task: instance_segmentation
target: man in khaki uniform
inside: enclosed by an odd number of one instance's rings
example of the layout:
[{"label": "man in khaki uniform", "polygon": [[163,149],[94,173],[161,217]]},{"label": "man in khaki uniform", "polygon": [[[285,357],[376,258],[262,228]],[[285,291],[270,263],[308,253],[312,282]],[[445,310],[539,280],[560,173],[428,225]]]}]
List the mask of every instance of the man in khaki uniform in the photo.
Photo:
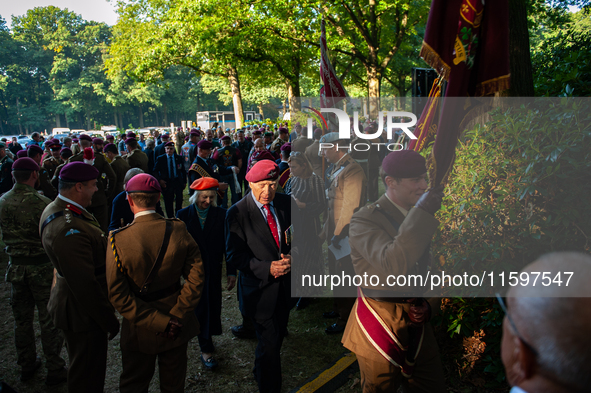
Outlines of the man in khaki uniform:
[{"label": "man in khaki uniform", "polygon": [[51,200],[55,199],[57,195],[57,191],[51,183],[51,179],[46,169],[42,167],[41,158],[42,158],[43,150],[37,145],[30,145],[27,150],[28,157],[33,159],[40,167],[39,174],[39,180],[35,188],[37,191],[42,191],[44,196],[45,196]]},{"label": "man in khaki uniform", "polygon": [[380,280],[375,287],[363,281],[343,337],[342,344],[356,354],[360,368],[363,393],[396,392],[400,385],[405,385],[409,391],[429,393],[446,392],[442,367],[436,341],[429,321],[431,307],[425,299],[416,296],[417,288],[384,285],[389,275],[426,274],[430,260],[430,243],[438,223],[433,214],[440,208],[443,195],[439,188],[425,192],[427,188],[425,159],[414,151],[405,150],[390,153],[382,162],[382,178],[386,186],[386,193],[376,202],[361,209],[352,216],[349,230],[352,262],[357,275],[378,276]]},{"label": "man in khaki uniform", "polygon": [[305,155],[311,163],[314,173],[321,178],[324,179],[324,174],[322,169],[323,165],[322,163],[322,159],[319,155],[320,150],[319,145],[319,140],[322,136],[322,132],[320,129],[316,129],[313,134],[314,140],[310,146],[306,147],[305,151]]},{"label": "man in khaki uniform", "polygon": [[[338,249],[342,248],[341,241],[345,241],[349,234],[349,224],[354,211],[365,204],[365,196],[367,180],[362,168],[347,152],[348,140],[339,140],[339,133],[333,132],[325,135],[320,139],[320,145],[324,157],[331,165],[327,170],[325,179],[326,193],[328,201],[328,214],[323,230],[327,243]],[[355,300],[355,288],[338,287],[334,292],[334,300],[333,311],[324,313],[324,318],[337,318],[337,322],[330,326],[325,331],[329,334],[340,333],[344,331],[351,309]],[[341,276],[342,272],[352,275],[353,269],[350,256],[346,255],[337,260],[333,252],[328,250],[329,273]]]},{"label": "man in khaki uniform", "polygon": [[[107,277],[110,301],[124,318],[121,336],[121,346],[123,366],[120,382],[120,392],[147,392],[154,371],[156,358],[158,358],[161,392],[183,392],[186,374],[188,341],[199,333],[199,324],[194,311],[201,297],[204,280],[204,270],[199,249],[183,222],[177,219],[165,219],[155,212],[155,207],[160,198],[161,188],[157,180],[149,174],[140,174],[133,177],[126,186],[130,207],[135,216],[132,224],[110,233],[111,249],[107,256]],[[181,286],[181,277],[186,279]]]},{"label": "man in khaki uniform", "polygon": [[[104,233],[107,232],[109,223],[108,206],[109,199],[113,194],[117,179],[115,173],[107,161],[104,155],[99,153],[94,155],[93,166],[98,170],[97,181],[98,191],[93,195],[91,203],[87,210],[94,215]],[[92,146],[92,137],[83,134],[80,137],[81,152],[69,158],[70,163],[79,161],[84,162],[84,149]]]},{"label": "man in khaki uniform", "polygon": [[60,155],[61,146],[59,143],[55,143],[49,146],[51,154],[46,157],[43,161],[42,166],[44,167],[48,174],[49,179],[52,179],[54,175],[56,170],[62,163]]},{"label": "man in khaki uniform", "polygon": [[125,142],[126,147],[129,153],[127,154],[125,158],[131,169],[132,168],[140,168],[144,173],[148,173],[152,168],[148,168],[148,163],[149,159],[146,153],[142,152],[140,146],[135,138],[127,138]]},{"label": "man in khaki uniform", "polygon": [[106,156],[110,161],[110,165],[115,173],[117,181],[112,196],[109,201],[110,204],[113,198],[123,191],[124,191],[124,179],[127,172],[131,168],[127,161],[120,156],[116,145],[109,143],[104,147],[104,151]]},{"label": "man in khaki uniform", "polygon": [[106,369],[107,349],[107,340],[115,337],[119,331],[119,323],[107,296],[107,286],[105,272],[105,257],[107,250],[107,240],[97,220],[85,208],[91,204],[93,195],[97,190],[98,170],[91,165],[80,162],[72,162],[63,167],[60,173],[58,198],[45,208],[40,220],[40,233],[44,249],[56,270],[55,281],[47,307],[55,326],[64,332],[69,358],[68,381],[68,393],[86,392],[103,392]]}]

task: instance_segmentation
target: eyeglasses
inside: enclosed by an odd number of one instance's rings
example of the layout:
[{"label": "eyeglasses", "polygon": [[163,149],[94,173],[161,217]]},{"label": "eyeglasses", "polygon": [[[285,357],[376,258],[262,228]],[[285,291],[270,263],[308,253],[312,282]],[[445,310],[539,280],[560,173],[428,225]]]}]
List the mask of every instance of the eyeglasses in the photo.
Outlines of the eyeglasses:
[{"label": "eyeglasses", "polygon": [[512,328],[515,334],[524,345],[538,358],[538,353],[536,349],[532,345],[527,342],[519,332],[515,323],[508,312],[506,305],[503,299],[498,292],[496,293],[496,297]]}]

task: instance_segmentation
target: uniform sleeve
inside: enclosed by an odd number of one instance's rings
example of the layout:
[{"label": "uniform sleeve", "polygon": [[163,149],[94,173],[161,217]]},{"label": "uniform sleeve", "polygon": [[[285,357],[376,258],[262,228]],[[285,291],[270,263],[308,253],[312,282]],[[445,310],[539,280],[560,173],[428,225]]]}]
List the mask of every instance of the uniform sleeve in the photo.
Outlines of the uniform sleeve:
[{"label": "uniform sleeve", "polygon": [[339,235],[345,226],[349,224],[354,212],[361,204],[362,198],[365,198],[365,195],[361,195],[366,181],[365,175],[361,167],[356,167],[356,169],[346,173],[343,177],[343,195],[344,197],[339,218],[335,226],[334,235]]},{"label": "uniform sleeve", "polygon": [[204,284],[204,268],[199,248],[197,244],[188,232],[184,222],[175,222],[175,225],[183,231],[174,238],[180,238],[184,244],[183,248],[187,250],[183,272],[183,277],[185,278],[185,282],[175,305],[170,311],[170,314],[181,319],[187,314],[193,311],[197,305],[201,297]]},{"label": "uniform sleeve", "polygon": [[[53,243],[53,249],[61,275],[66,279],[67,285],[81,307],[101,328],[105,332],[109,332],[118,321],[112,307],[104,293],[104,289],[96,278],[93,260],[88,254],[92,249],[92,242],[89,234],[82,228],[68,226],[58,233]],[[66,236],[72,229],[79,232]],[[75,243],[75,247],[70,246]]]},{"label": "uniform sleeve", "polygon": [[142,300],[136,297],[129,285],[127,277],[118,267],[111,245],[109,243],[106,260],[106,270],[109,299],[112,304],[123,317],[138,326],[158,332],[164,332],[171,317],[155,309]]},{"label": "uniform sleeve", "polygon": [[110,164],[105,159],[103,167],[103,170],[108,180],[108,188],[105,189],[105,194],[107,198],[110,198],[113,193],[115,190],[117,179],[117,177]]},{"label": "uniform sleeve", "polygon": [[364,211],[353,216],[351,220],[349,235],[350,246],[361,255],[363,259],[387,275],[394,274],[406,274],[409,268],[415,265],[430,243],[439,223],[432,215],[418,208],[412,208],[400,226],[398,233],[394,239],[379,222],[383,222],[377,215],[383,213]]}]

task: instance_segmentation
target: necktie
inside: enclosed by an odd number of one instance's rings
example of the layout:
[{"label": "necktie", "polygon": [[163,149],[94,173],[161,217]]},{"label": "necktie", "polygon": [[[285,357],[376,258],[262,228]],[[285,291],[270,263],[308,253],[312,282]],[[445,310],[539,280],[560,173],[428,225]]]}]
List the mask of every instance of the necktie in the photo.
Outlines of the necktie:
[{"label": "necktie", "polygon": [[173,156],[169,156],[169,177],[173,179],[176,178],[176,170],[173,158],[175,157]]},{"label": "necktie", "polygon": [[277,224],[276,223],[273,215],[270,209],[270,205],[266,204],[268,205],[263,205],[267,213],[267,222],[269,226],[275,240],[275,242],[278,248],[280,248],[280,247]]}]

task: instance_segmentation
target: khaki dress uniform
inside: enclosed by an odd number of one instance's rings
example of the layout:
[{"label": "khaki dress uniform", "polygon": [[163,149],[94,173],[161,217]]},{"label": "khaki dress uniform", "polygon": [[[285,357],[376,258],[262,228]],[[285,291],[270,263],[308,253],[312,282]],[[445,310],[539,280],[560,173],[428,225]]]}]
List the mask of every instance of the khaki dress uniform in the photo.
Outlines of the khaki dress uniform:
[{"label": "khaki dress uniform", "polygon": [[56,170],[62,163],[61,161],[50,155],[49,157],[45,158],[45,159],[42,164],[42,168],[43,166],[47,171],[49,179],[52,179]]},{"label": "khaki dress uniform", "polygon": [[[55,199],[58,193],[57,188],[53,186],[51,182],[51,178],[46,168],[40,166],[39,175],[39,182],[35,189],[39,191],[42,191],[44,196],[45,196],[51,200]],[[57,174],[57,169],[56,172]]]},{"label": "khaki dress uniform", "polygon": [[[361,209],[352,216],[350,227],[350,235],[351,255],[356,275],[376,275],[380,277],[380,283],[385,283],[387,275],[416,274],[420,272],[419,266],[426,266],[430,260],[429,247],[434,233],[438,226],[438,221],[430,214],[419,208],[413,208],[407,213],[396,206],[384,195],[375,203]],[[402,375],[401,368],[393,364],[382,355],[368,339],[357,318],[358,299],[353,308],[342,341],[343,345],[356,354],[360,368],[363,392],[395,392],[400,384],[407,385],[410,392],[436,393],[445,391],[444,377],[437,344],[430,323],[425,323],[423,339],[418,354],[413,356],[415,360],[414,370],[409,378]],[[402,345],[409,348],[409,321],[408,312],[411,305],[404,301],[405,287],[366,287],[362,285],[362,290],[368,303],[377,313]]]},{"label": "khaki dress uniform", "polygon": [[144,173],[148,173],[153,168],[148,168],[148,156],[138,148],[134,150],[126,156],[126,160],[130,167],[131,168],[140,168]]},{"label": "khaki dress uniform", "polygon": [[324,174],[323,171],[323,159],[319,156],[320,146],[319,141],[315,140],[312,144],[305,149],[305,155],[311,163],[313,171],[318,176],[322,178]]},{"label": "khaki dress uniform", "polygon": [[119,323],[107,296],[107,288],[105,272],[105,257],[107,249],[107,239],[95,218],[87,211],[69,203],[59,197],[46,207],[40,219],[40,232],[43,246],[53,265],[56,270],[55,281],[47,307],[55,326],[64,332],[69,357],[68,392],[103,392],[106,367],[108,333],[118,330]]},{"label": "khaki dress uniform", "polygon": [[110,201],[112,201],[113,197],[124,191],[124,182],[125,176],[127,172],[131,168],[127,161],[126,161],[120,156],[116,156],[110,164],[116,176],[116,182],[113,194],[111,199],[110,197]]},{"label": "khaki dress uniform", "polygon": [[[108,212],[108,204],[109,198],[113,195],[117,179],[115,173],[103,154],[96,154],[95,157],[93,166],[99,171],[99,177],[97,183],[98,191],[93,194],[91,204],[87,209],[91,213],[92,213],[100,225],[100,228],[106,233],[108,230],[109,219],[110,219]],[[79,161],[83,162],[83,152],[80,153],[69,158],[68,163]],[[59,174],[56,169],[57,176],[59,177]]]},{"label": "khaki dress uniform", "polygon": [[[133,223],[110,234],[111,249],[107,255],[107,277],[110,301],[124,318],[121,333],[121,344],[123,367],[120,383],[120,392],[147,392],[154,371],[156,358],[158,358],[161,390],[165,392],[183,392],[187,365],[187,342],[199,333],[199,324],[194,311],[201,297],[204,281],[204,270],[199,249],[183,222],[177,219],[165,219],[156,212],[135,217]],[[173,225],[169,243],[159,268],[150,283],[147,292],[140,293],[158,256],[165,234],[166,224]],[[164,332],[171,317],[177,318],[183,325],[179,337],[175,340],[156,335],[160,332]],[[186,279],[184,285],[179,284],[182,276]]]},{"label": "khaki dress uniform", "polygon": [[[327,243],[330,244],[333,236],[340,236],[342,231],[348,226],[355,210],[364,205],[367,179],[362,168],[349,154],[345,154],[328,172],[326,183],[327,188],[326,193],[328,204],[328,214],[323,230]],[[345,327],[354,299],[355,294],[354,289],[342,288],[336,288],[334,300],[334,311],[339,314],[338,325]],[[341,275],[342,270],[346,274],[353,275],[353,270],[350,257],[345,257],[337,261],[331,251],[328,251],[329,273]]]}]

